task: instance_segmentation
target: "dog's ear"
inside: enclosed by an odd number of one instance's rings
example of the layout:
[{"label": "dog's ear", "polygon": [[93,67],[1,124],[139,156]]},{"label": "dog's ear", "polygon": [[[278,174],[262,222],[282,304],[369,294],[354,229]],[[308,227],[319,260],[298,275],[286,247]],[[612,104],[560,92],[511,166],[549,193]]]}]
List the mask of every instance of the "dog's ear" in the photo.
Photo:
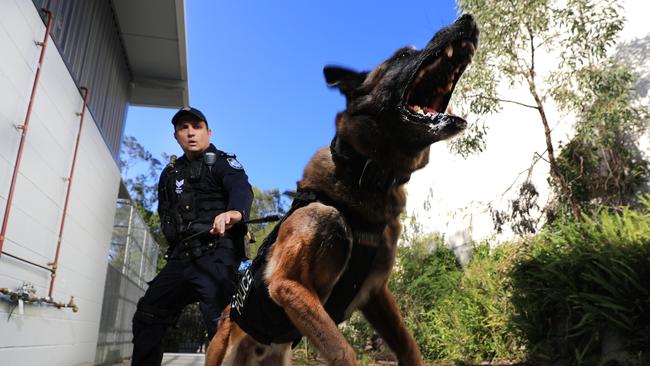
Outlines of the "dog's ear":
[{"label": "dog's ear", "polygon": [[327,65],[323,70],[324,76],[328,86],[338,88],[342,94],[346,95],[353,90],[360,86],[364,81],[368,73],[366,72],[358,72],[343,67]]}]

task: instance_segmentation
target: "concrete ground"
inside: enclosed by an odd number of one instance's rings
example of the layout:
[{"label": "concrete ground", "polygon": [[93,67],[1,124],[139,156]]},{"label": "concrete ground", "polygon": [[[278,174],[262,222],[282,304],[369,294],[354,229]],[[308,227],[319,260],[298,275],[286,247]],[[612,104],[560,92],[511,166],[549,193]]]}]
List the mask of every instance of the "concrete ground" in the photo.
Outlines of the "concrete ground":
[{"label": "concrete ground", "polygon": [[[204,366],[204,354],[198,354],[176,353],[165,353],[162,361],[161,366]],[[112,365],[110,366],[130,366],[131,364],[130,360],[126,360],[121,363]]]},{"label": "concrete ground", "polygon": [[192,354],[170,353],[165,353],[162,361],[161,366],[204,366],[204,354]]}]

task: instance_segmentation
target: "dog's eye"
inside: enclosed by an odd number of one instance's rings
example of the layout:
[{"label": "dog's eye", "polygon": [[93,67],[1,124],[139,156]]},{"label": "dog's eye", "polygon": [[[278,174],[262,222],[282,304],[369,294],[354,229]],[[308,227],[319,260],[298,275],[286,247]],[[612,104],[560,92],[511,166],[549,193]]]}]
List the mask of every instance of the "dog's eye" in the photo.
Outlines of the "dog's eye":
[{"label": "dog's eye", "polygon": [[399,59],[406,57],[410,55],[410,51],[403,51],[399,53],[398,58]]}]

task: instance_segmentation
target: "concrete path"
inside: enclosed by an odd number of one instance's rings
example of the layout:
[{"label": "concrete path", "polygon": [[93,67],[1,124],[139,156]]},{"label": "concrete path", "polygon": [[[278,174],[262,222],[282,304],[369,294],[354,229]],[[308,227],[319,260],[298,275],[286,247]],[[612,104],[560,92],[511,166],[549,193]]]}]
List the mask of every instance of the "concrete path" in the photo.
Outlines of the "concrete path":
[{"label": "concrete path", "polygon": [[161,366],[204,366],[204,354],[192,354],[170,353],[165,353],[162,361]]},{"label": "concrete path", "polygon": [[[162,361],[161,366],[204,366],[204,354],[198,354],[176,353],[165,353]],[[110,366],[130,366],[131,364],[130,360],[126,360],[121,363],[115,364]]]}]

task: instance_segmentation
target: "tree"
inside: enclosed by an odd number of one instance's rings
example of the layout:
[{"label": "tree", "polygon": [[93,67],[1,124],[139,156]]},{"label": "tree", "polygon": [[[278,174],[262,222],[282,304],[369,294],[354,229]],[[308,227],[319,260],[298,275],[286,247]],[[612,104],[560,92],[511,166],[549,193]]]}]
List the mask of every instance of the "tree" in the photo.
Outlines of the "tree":
[{"label": "tree", "polygon": [[[579,194],[578,189],[596,189],[596,187],[579,186],[578,180],[590,181],[601,167],[618,163],[620,172],[615,174],[618,186],[628,184],[630,190],[643,178],[643,162],[633,161],[634,139],[642,129],[643,112],[640,108],[634,107],[628,98],[632,80],[630,72],[608,56],[624,23],[620,3],[612,1],[576,0],[517,0],[501,1],[479,0],[458,0],[459,8],[474,15],[481,28],[481,47],[475,58],[472,71],[466,74],[456,94],[468,102],[463,106],[464,111],[479,116],[486,116],[497,112],[506,103],[536,110],[543,128],[546,151],[540,154],[549,163],[550,171],[549,181],[558,202],[564,203],[573,218],[580,219],[584,204],[592,196]],[[552,100],[566,113],[573,113],[576,117],[576,137],[572,140],[573,154],[558,155],[555,150],[551,126],[557,121],[550,121],[547,113]],[[455,151],[464,154],[483,150],[486,128],[484,122],[482,127],[469,128],[470,133],[457,141],[453,147]],[[498,89],[504,87],[524,86],[527,99],[508,100],[499,96]],[[603,147],[599,153],[589,154],[594,163],[586,170],[570,171],[586,151],[596,147]],[[551,64],[550,71],[540,69],[540,54],[545,55],[544,62]],[[621,146],[622,139],[627,152],[607,150]],[[631,166],[638,179],[628,179],[627,175]]]},{"label": "tree", "polygon": [[[122,142],[120,154],[120,168],[122,175],[125,179],[124,182],[130,195],[132,200],[149,211],[153,211],[154,204],[157,202],[157,188],[158,178],[164,166],[160,159],[156,158],[140,144],[136,138],[132,136],[125,136]],[[133,177],[129,176],[130,170],[137,166],[142,166],[144,163],[144,168]],[[168,160],[167,156],[163,154],[162,161]]]},{"label": "tree", "polygon": [[[253,187],[254,198],[251,209],[251,219],[264,217],[273,214],[284,214],[287,210],[287,205],[285,201],[283,201],[283,196],[278,189],[261,190],[257,187]],[[251,256],[254,256],[263,240],[268,235],[275,225],[275,223],[263,223],[261,224],[254,224],[249,226],[249,230],[251,233],[251,237],[254,238],[255,242],[250,248]]]},{"label": "tree", "polygon": [[[123,180],[131,199],[139,214],[144,220],[150,232],[160,247],[161,254],[166,252],[168,245],[160,227],[160,219],[155,209],[157,202],[158,179],[164,166],[162,162],[168,160],[168,156],[163,155],[160,160],[156,158],[133,136],[125,136],[122,142],[120,154],[120,169]],[[157,267],[158,272],[164,265],[164,259],[162,255],[159,255]],[[130,170],[139,167],[139,172],[134,176],[129,176]]]}]

